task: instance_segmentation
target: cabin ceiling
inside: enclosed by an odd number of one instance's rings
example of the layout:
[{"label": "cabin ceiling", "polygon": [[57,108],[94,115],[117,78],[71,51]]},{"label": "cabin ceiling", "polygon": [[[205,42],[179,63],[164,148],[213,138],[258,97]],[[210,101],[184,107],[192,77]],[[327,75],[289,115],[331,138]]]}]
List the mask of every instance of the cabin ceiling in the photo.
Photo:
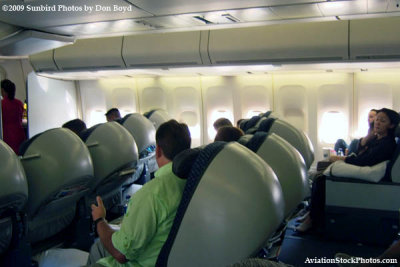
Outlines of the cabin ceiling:
[{"label": "cabin ceiling", "polygon": [[[244,27],[270,24],[353,19],[392,16],[400,16],[399,0],[245,0],[136,0],[2,0],[0,16],[0,55],[9,55],[1,50],[5,40],[12,38],[27,30],[36,31],[68,37],[76,39],[126,35],[148,32],[164,32]],[[15,50],[12,44],[18,41],[8,40],[7,47],[10,55],[27,54],[29,52]],[[24,9],[21,11],[11,11],[10,9]]]},{"label": "cabin ceiling", "polygon": [[[13,33],[26,29],[41,31],[54,34],[72,36],[78,39],[83,38],[100,37],[151,31],[171,31],[188,30],[194,27],[204,29],[235,27],[258,24],[295,22],[297,20],[304,20],[321,21],[329,19],[345,19],[349,16],[365,17],[390,16],[400,15],[400,8],[396,7],[400,0],[338,0],[334,1],[300,0],[201,0],[79,0],[24,0],[3,0],[0,5],[7,8],[22,6],[24,11],[0,11],[0,39],[4,38]],[[32,11],[41,7],[44,11]],[[120,10],[114,10],[114,6],[118,7]],[[126,12],[119,11],[126,8]],[[89,6],[93,11],[88,11]]]}]

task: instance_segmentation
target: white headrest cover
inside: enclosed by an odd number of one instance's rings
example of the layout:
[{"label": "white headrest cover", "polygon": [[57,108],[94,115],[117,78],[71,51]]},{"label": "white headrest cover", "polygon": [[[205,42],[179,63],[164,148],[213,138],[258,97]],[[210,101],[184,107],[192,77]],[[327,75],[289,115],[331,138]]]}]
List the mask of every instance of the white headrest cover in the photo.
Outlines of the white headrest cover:
[{"label": "white headrest cover", "polygon": [[149,120],[153,122],[154,125],[156,130],[158,129],[161,124],[168,121],[172,119],[169,115],[165,110],[157,109],[159,110],[154,111],[149,118]]}]

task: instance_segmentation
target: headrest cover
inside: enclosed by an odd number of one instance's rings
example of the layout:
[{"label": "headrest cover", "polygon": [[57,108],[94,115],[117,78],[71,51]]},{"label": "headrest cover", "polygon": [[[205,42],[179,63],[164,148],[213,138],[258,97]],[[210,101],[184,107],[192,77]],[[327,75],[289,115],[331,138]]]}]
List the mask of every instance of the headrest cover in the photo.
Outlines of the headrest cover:
[{"label": "headrest cover", "polygon": [[237,142],[244,146],[247,146],[247,144],[251,139],[254,136],[251,134],[247,134],[245,135],[244,135],[240,138],[239,139]]},{"label": "headrest cover", "polygon": [[261,117],[259,116],[253,116],[252,118],[248,120],[241,123],[240,125],[241,129],[245,132],[249,129],[255,126],[258,121],[259,121]]},{"label": "headrest cover", "polygon": [[95,125],[91,127],[90,128],[83,131],[79,134],[79,136],[83,141],[83,143],[84,141],[85,143],[88,138],[101,124],[96,124],[98,125]]},{"label": "headrest cover", "polygon": [[188,177],[191,169],[201,150],[201,148],[195,148],[193,149],[188,149],[183,151],[176,156],[173,161],[173,169],[174,174],[180,178],[185,179]]},{"label": "headrest cover", "polygon": [[261,123],[258,129],[258,131],[267,132],[269,132],[270,129],[273,123],[274,123],[276,119],[274,118],[269,118],[267,119],[262,122]]},{"label": "headrest cover", "polygon": [[246,147],[253,151],[253,152],[257,152],[260,147],[265,140],[268,136],[268,133],[262,132],[258,132],[254,134],[254,135],[251,139],[246,145]]}]

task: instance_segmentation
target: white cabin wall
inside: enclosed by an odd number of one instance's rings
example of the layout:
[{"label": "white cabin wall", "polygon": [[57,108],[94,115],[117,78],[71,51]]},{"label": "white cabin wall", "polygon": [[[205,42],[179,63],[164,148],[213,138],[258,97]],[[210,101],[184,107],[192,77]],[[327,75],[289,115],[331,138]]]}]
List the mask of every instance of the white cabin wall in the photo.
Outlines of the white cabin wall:
[{"label": "white cabin wall", "polygon": [[137,92],[135,79],[131,78],[126,78],[118,79],[105,79],[93,80],[79,81],[79,84],[81,95],[83,118],[88,128],[98,123],[106,122],[106,118],[104,114],[106,113],[108,109],[115,107],[119,109],[122,116],[129,113],[138,112],[139,108],[138,107]]},{"label": "white cabin wall", "polygon": [[28,101],[29,105],[28,112],[28,126],[29,138],[48,129],[60,127],[67,121],[77,118],[77,99],[75,85],[74,81],[63,81],[39,76],[32,72],[28,76]]}]

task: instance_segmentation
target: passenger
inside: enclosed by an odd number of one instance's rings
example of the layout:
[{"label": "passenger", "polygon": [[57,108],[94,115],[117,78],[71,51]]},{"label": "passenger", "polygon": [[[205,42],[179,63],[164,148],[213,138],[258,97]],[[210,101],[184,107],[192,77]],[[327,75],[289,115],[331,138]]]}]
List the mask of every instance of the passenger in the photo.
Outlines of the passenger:
[{"label": "passenger", "polygon": [[[355,139],[351,141],[350,145],[346,145],[348,144],[342,139],[338,139],[336,143],[335,144],[334,149],[338,155],[339,148],[340,150],[341,148],[343,152],[346,156],[351,154],[352,153],[356,153],[360,142],[363,138],[359,139]],[[374,121],[378,110],[374,109],[371,109],[368,114],[368,123],[369,127],[367,135],[365,138],[368,138],[369,136],[374,134],[373,130],[374,128]]]},{"label": "passenger", "polygon": [[25,133],[22,124],[22,119],[24,110],[23,103],[19,100],[15,98],[16,89],[15,84],[11,81],[7,79],[1,81],[1,94],[3,98],[1,103],[2,111],[3,138],[3,139],[14,151],[17,155],[20,146],[22,142],[26,139]]},{"label": "passenger", "polygon": [[[390,160],[392,157],[396,147],[395,137],[394,135],[396,126],[399,124],[400,120],[399,114],[391,109],[384,108],[377,111],[377,114],[375,118],[373,135],[369,135],[361,140],[356,153],[349,156],[331,156],[330,160],[333,162],[339,160],[344,160],[346,163],[359,166],[372,166],[386,160]],[[323,225],[324,221],[325,193],[325,185],[326,177],[322,175],[316,177],[313,182],[311,198],[310,213],[305,218],[304,222],[295,229],[299,232],[305,232],[314,226],[318,227]]]},{"label": "passenger", "polygon": [[[381,260],[386,259],[395,259],[398,263],[400,260],[400,240],[398,240],[395,242],[386,250],[380,255],[375,259],[377,259]],[[339,266],[363,266],[368,267],[377,266],[381,266],[384,264],[380,263],[373,264],[371,263],[366,263],[364,264],[358,263],[342,264],[338,263]],[[357,258],[358,257],[347,255],[349,254],[341,253],[336,253],[335,258],[341,259],[345,259],[349,261],[353,258]]]},{"label": "passenger", "polygon": [[233,126],[233,125],[229,119],[225,118],[220,118],[216,120],[213,124],[214,129],[215,129],[217,132],[219,128],[225,126]]},{"label": "passenger", "polygon": [[218,129],[216,136],[214,141],[224,141],[226,142],[237,141],[240,137],[244,135],[243,131],[241,129],[231,126],[223,126]]},{"label": "passenger", "polygon": [[119,231],[114,231],[105,220],[106,212],[101,198],[97,196],[97,206],[92,204],[92,218],[95,223],[100,240],[97,240],[91,249],[88,261],[88,264],[94,264],[98,261],[99,264],[106,266],[119,266],[124,263],[128,266],[155,266],[158,255],[167,238],[173,223],[182,195],[186,180],[177,177],[172,171],[172,161],[176,155],[182,151],[190,148],[191,142],[190,132],[186,124],[179,123],[175,120],[171,120],[160,125],[156,133],[156,158],[159,169],[155,174],[155,178],[146,184],[136,193],[132,197],[129,203],[127,212],[124,217]]},{"label": "passenger", "polygon": [[112,109],[108,110],[106,114],[105,115],[108,123],[109,122],[116,120],[121,119],[120,111],[116,108],[110,108]]},{"label": "passenger", "polygon": [[85,122],[79,119],[75,119],[67,122],[62,125],[62,128],[66,128],[69,129],[75,133],[79,136],[81,132],[87,129]]}]

